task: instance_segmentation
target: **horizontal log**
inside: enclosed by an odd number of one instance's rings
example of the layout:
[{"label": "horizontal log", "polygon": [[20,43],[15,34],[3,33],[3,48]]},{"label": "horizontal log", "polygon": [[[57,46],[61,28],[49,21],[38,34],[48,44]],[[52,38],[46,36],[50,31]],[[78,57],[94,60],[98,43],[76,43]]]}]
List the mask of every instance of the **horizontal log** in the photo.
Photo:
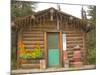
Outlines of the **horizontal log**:
[{"label": "horizontal log", "polygon": [[81,44],[70,43],[72,44],[67,44],[67,47],[73,46],[74,47],[77,45],[81,46],[79,47],[83,46],[82,42]]},{"label": "horizontal log", "polygon": [[[25,48],[26,51],[32,50],[31,51],[35,48]],[[44,51],[44,47],[40,49],[42,50],[43,51]]]},{"label": "horizontal log", "polygon": [[[38,44],[31,44],[27,45],[29,44],[24,44],[24,46],[29,47],[33,47],[31,46],[36,47]],[[44,44],[39,44],[39,47],[40,46],[44,46]]]},{"label": "horizontal log", "polygon": [[66,52],[72,52],[74,51],[67,48]]},{"label": "horizontal log", "polygon": [[[25,48],[36,48],[38,46],[36,45],[25,45]],[[40,48],[44,47],[44,45],[40,45]]]},{"label": "horizontal log", "polygon": [[55,30],[54,31],[56,30],[57,32],[57,28],[50,28],[44,29],[40,28],[42,29],[38,29],[30,30],[23,30],[27,32],[30,31],[34,32],[35,31],[42,31],[40,32],[44,31],[48,31],[46,32],[51,31]]},{"label": "horizontal log", "polygon": [[32,31],[37,30],[35,31],[41,30],[45,30],[52,29],[56,29],[56,27],[47,28],[49,27],[45,28],[28,28],[23,30],[25,31],[29,31],[30,30]]},{"label": "horizontal log", "polygon": [[68,54],[68,58],[73,58],[73,54]]},{"label": "horizontal log", "polygon": [[[25,47],[26,50],[32,50],[36,48],[37,47]],[[43,45],[42,47],[40,47],[41,50],[45,50],[44,49]]]},{"label": "horizontal log", "polygon": [[[69,55],[68,58],[69,60],[73,60],[74,62],[75,58],[74,60],[73,55]],[[81,60],[83,60],[83,58],[85,57],[81,56]]]},{"label": "horizontal log", "polygon": [[20,58],[24,61],[26,62],[22,64],[40,64],[40,60],[38,59],[24,59]]},{"label": "horizontal log", "polygon": [[84,38],[82,36],[79,36],[75,37],[67,37],[67,39],[73,39]]},{"label": "horizontal log", "polygon": [[83,34],[83,32],[74,30],[74,31],[69,30],[71,31],[69,31],[67,30],[62,32],[66,33],[66,35],[69,34]]},{"label": "horizontal log", "polygon": [[39,43],[40,44],[44,44],[44,41],[39,40],[37,41],[29,41],[23,40],[23,43],[26,44],[35,44]]},{"label": "horizontal log", "polygon": [[67,31],[66,30],[70,31],[74,31],[77,30],[71,27],[62,27],[63,31]]},{"label": "horizontal log", "polygon": [[83,42],[83,38],[82,40],[71,40],[67,39],[67,42]]},{"label": "horizontal log", "polygon": [[84,35],[80,34],[76,34],[78,33],[74,34],[66,34],[66,37],[80,37]]},{"label": "horizontal log", "polygon": [[40,64],[21,64],[21,68],[26,69],[36,68],[40,68]]},{"label": "horizontal log", "polygon": [[45,36],[36,35],[38,36],[31,35],[29,36],[25,35],[27,36],[22,36],[22,38],[35,38],[42,37],[43,38]]},{"label": "horizontal log", "polygon": [[37,31],[32,31],[34,32],[30,31],[24,31],[23,34],[43,34],[43,32]]},{"label": "horizontal log", "polygon": [[[68,58],[72,58],[73,56],[74,50],[72,53],[68,53]],[[85,56],[84,55],[82,51],[81,52],[81,57]]]},{"label": "horizontal log", "polygon": [[67,44],[83,44],[83,41],[68,41]]},{"label": "horizontal log", "polygon": [[67,41],[82,41],[83,40],[82,36],[81,38],[79,37],[75,37],[77,38],[73,37],[69,37],[69,39],[67,36]]},{"label": "horizontal log", "polygon": [[[69,51],[73,50],[73,49],[72,45],[71,47],[66,47],[68,48],[67,51]],[[85,49],[82,47],[81,47],[80,51],[81,49],[81,51]]]},{"label": "horizontal log", "polygon": [[34,37],[27,38],[29,37],[24,38],[23,36],[23,40],[28,41],[44,41],[44,38],[42,37],[38,37],[36,38],[37,37],[32,38]]},{"label": "horizontal log", "polygon": [[[39,33],[31,32],[26,31],[25,33],[24,31],[22,35],[43,35],[43,33]],[[36,32],[37,32],[37,31],[36,30]]]},{"label": "horizontal log", "polygon": [[23,37],[43,37],[43,34],[23,34]]},{"label": "horizontal log", "polygon": [[72,49],[71,51],[67,51],[68,54],[73,54],[73,53]]},{"label": "horizontal log", "polygon": [[73,58],[68,58],[69,62],[73,61]]},{"label": "horizontal log", "polygon": [[[67,46],[67,50],[73,50],[74,47],[72,46]],[[83,50],[85,48],[82,46],[80,46],[80,50]]]},{"label": "horizontal log", "polygon": [[38,26],[34,26],[30,27],[34,29],[35,28],[53,28],[57,26],[55,25],[41,25],[43,26],[40,25]]}]

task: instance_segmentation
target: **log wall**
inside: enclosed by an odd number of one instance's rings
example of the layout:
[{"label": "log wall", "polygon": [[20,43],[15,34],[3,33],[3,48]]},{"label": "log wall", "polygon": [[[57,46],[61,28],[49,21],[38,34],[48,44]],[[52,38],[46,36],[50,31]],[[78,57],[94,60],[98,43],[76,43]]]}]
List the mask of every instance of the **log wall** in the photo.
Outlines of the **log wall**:
[{"label": "log wall", "polygon": [[[56,22],[49,21],[43,24],[41,24],[27,25],[27,26],[23,28],[22,35],[22,39],[25,46],[25,49],[28,50],[33,50],[36,46],[37,42],[41,43],[40,44],[40,47],[43,51],[45,53],[44,51],[46,51],[45,48],[46,50],[45,45],[45,41],[44,37],[45,39],[44,33],[46,32],[50,32],[55,31],[53,32],[57,31],[56,32],[58,31],[57,28]],[[73,51],[73,47],[76,47],[74,46],[78,45],[81,47],[81,51],[84,52],[85,47],[84,49],[84,34],[83,36],[84,33],[81,29],[80,27],[76,28],[75,29],[74,25],[63,24],[62,27],[60,25],[60,32],[65,33],[67,38],[66,37],[67,42],[66,43],[67,45],[68,59],[70,62],[71,64],[72,62],[72,58],[73,54],[72,56]]]}]

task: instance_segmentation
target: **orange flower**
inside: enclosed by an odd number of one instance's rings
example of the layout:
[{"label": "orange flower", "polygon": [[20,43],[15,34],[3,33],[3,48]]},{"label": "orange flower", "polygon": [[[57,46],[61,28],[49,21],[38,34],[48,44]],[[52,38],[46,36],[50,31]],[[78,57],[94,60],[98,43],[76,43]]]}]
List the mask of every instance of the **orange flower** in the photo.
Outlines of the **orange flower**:
[{"label": "orange flower", "polygon": [[26,53],[24,44],[22,40],[21,40],[18,42],[19,54],[25,54]]},{"label": "orange flower", "polygon": [[24,48],[24,45],[22,40],[21,39],[18,43],[18,47],[20,48]]}]

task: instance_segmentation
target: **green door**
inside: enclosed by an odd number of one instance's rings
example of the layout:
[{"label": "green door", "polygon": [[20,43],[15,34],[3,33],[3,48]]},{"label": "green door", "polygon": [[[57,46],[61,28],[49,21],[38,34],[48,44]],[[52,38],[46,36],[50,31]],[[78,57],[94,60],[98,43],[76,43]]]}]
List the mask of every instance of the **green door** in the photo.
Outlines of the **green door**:
[{"label": "green door", "polygon": [[48,33],[48,66],[50,67],[54,67],[59,66],[60,62],[59,58],[60,60],[59,56],[60,58],[60,55],[58,46],[59,44],[59,38],[58,40],[59,36],[58,38],[59,34],[57,33]]}]

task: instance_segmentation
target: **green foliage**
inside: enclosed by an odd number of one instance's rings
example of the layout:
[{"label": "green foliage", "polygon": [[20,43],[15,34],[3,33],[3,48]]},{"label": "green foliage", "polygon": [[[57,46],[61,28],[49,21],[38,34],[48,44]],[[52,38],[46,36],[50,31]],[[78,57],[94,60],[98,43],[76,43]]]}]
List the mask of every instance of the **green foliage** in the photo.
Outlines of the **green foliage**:
[{"label": "green foliage", "polygon": [[89,64],[95,64],[96,62],[96,49],[94,49],[96,48],[92,49],[87,50],[89,51],[89,55],[88,58]]},{"label": "green foliage", "polygon": [[43,56],[42,49],[41,51],[40,44],[37,44],[36,48],[33,49],[32,57],[33,56],[35,58],[42,58]]},{"label": "green foliage", "polygon": [[12,0],[11,3],[11,20],[15,20],[17,18],[26,16],[34,13],[33,11],[36,7],[36,3],[32,2],[24,1],[20,1]]},{"label": "green foliage", "polygon": [[96,6],[89,6],[88,15],[88,16],[92,17],[89,19],[89,23],[90,21],[94,26],[95,28],[91,30],[91,31],[87,33],[87,43],[88,53],[87,60],[88,58],[88,63],[91,64],[96,64]]},{"label": "green foliage", "polygon": [[87,42],[88,46],[87,44],[88,50],[88,60],[89,62],[87,63],[91,64],[95,64],[96,62],[96,33],[94,28],[93,30],[91,30],[88,34],[88,41]]},{"label": "green foliage", "polygon": [[[27,2],[23,1],[11,0],[11,21],[13,21],[17,19],[18,18],[26,16],[32,14],[34,14],[34,11],[36,7],[36,3],[25,1]],[[11,58],[12,60],[11,61],[12,65],[11,63],[12,67],[16,66],[17,62],[16,59],[17,61],[17,57],[16,53],[17,55],[16,50],[17,38],[16,34],[16,30],[11,28]],[[28,55],[25,56],[26,59],[26,56],[30,56]]]},{"label": "green foliage", "polygon": [[33,57],[38,58],[42,58],[43,55],[41,49],[40,48],[36,48],[32,51],[34,51],[33,54],[34,52]]},{"label": "green foliage", "polygon": [[39,44],[35,47],[37,48],[35,48],[31,51],[26,51],[26,53],[20,55],[21,58],[27,59],[30,58],[28,59],[32,58],[36,59],[41,58],[43,58],[43,54]]},{"label": "green foliage", "polygon": [[86,12],[88,12],[88,16],[92,17],[88,20],[91,22],[95,25],[96,23],[96,6],[89,6],[88,8],[90,9]]}]

